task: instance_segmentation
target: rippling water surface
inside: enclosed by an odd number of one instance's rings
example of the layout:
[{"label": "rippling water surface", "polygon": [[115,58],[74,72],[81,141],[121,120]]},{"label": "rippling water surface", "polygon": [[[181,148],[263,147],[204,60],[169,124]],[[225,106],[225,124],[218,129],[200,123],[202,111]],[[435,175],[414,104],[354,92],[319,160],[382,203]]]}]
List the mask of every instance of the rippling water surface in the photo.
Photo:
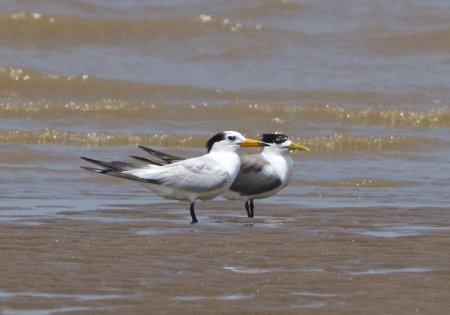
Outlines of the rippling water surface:
[{"label": "rippling water surface", "polygon": [[[27,1],[11,0],[0,3],[0,203],[1,259],[0,310],[3,314],[106,313],[149,313],[197,313],[213,309],[220,314],[235,314],[253,310],[260,313],[361,314],[441,314],[450,307],[443,293],[448,290],[449,274],[447,251],[450,237],[449,191],[450,169],[450,2],[441,0],[424,1],[237,1]],[[206,140],[222,130],[236,130],[253,139],[266,132],[283,132],[311,151],[293,153],[295,168],[291,184],[276,196],[256,202],[256,219],[246,219],[242,203],[218,201],[198,203],[199,225],[190,226],[187,204],[167,202],[133,183],[99,176],[79,169],[80,156],[128,161],[130,155],[146,155],[135,145],[140,144],[187,157],[203,155]]]}]

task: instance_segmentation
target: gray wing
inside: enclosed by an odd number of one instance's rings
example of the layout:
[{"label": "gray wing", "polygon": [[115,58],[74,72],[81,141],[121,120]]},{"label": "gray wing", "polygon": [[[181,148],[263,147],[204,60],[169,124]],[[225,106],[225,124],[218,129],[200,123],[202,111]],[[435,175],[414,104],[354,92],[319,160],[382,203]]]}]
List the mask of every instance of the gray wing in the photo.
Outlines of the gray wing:
[{"label": "gray wing", "polygon": [[212,191],[223,187],[229,182],[229,176],[227,171],[224,167],[206,156],[194,158],[177,162],[163,166],[157,167],[149,167],[127,171],[121,174],[133,177],[140,181],[151,181],[163,186],[169,186],[178,189],[194,192],[199,192]]},{"label": "gray wing", "polygon": [[282,185],[280,178],[275,173],[269,162],[262,157],[261,154],[248,154],[241,157],[241,170],[230,188],[231,191],[238,192],[241,196],[261,194],[276,189]]},{"label": "gray wing", "polygon": [[129,156],[132,158],[145,163],[149,165],[160,165],[158,166],[166,165],[167,163],[163,161],[158,161],[151,159],[141,157],[137,156]]},{"label": "gray wing", "polygon": [[151,166],[134,163],[118,162],[120,161],[107,162],[81,157],[86,161],[102,167],[102,169],[81,166],[82,168],[93,172],[108,175],[125,179],[171,187],[182,190],[193,192],[201,192],[212,191],[223,187],[228,183],[229,179],[228,173],[224,167],[206,156],[185,160],[162,166]]}]

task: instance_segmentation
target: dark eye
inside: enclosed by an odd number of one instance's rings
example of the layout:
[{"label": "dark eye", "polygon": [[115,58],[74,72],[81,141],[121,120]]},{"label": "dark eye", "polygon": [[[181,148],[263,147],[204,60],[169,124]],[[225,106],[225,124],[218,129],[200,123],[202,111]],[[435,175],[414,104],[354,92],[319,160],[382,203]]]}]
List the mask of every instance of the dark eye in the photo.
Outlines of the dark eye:
[{"label": "dark eye", "polygon": [[288,138],[286,137],[277,137],[277,139],[275,141],[276,144],[279,144],[284,142],[288,140]]},{"label": "dark eye", "polygon": [[228,139],[232,141],[233,141],[237,138],[234,136],[228,136]]}]

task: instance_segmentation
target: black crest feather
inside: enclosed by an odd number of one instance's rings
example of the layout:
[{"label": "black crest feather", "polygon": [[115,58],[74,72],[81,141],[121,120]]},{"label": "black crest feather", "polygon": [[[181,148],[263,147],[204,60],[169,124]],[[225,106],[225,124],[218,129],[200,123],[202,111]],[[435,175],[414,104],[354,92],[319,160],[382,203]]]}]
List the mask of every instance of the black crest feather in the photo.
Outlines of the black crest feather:
[{"label": "black crest feather", "polygon": [[217,134],[207,141],[206,145],[207,151],[208,154],[212,148],[212,147],[214,144],[215,143],[224,140],[224,138],[225,134],[222,132]]},{"label": "black crest feather", "polygon": [[261,141],[268,143],[272,143],[279,144],[284,142],[289,139],[289,137],[285,135],[281,134],[263,134],[261,137]]}]

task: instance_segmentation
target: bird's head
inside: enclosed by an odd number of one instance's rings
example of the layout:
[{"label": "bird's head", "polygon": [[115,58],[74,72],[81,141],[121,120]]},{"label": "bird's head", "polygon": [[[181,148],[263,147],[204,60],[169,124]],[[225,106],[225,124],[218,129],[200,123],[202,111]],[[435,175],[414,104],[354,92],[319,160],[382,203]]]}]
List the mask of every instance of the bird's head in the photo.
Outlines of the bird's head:
[{"label": "bird's head", "polygon": [[301,150],[308,151],[310,150],[306,147],[302,145],[295,143],[292,142],[289,138],[289,137],[283,134],[263,134],[261,137],[261,141],[266,143],[270,145],[271,146],[266,149],[274,150],[278,150],[284,152],[284,151],[297,150]]},{"label": "bird's head", "polygon": [[207,141],[206,146],[208,154],[212,150],[232,151],[236,151],[240,147],[252,147],[267,146],[269,145],[261,141],[251,139],[247,139],[239,133],[235,131],[225,131],[217,134]]}]

